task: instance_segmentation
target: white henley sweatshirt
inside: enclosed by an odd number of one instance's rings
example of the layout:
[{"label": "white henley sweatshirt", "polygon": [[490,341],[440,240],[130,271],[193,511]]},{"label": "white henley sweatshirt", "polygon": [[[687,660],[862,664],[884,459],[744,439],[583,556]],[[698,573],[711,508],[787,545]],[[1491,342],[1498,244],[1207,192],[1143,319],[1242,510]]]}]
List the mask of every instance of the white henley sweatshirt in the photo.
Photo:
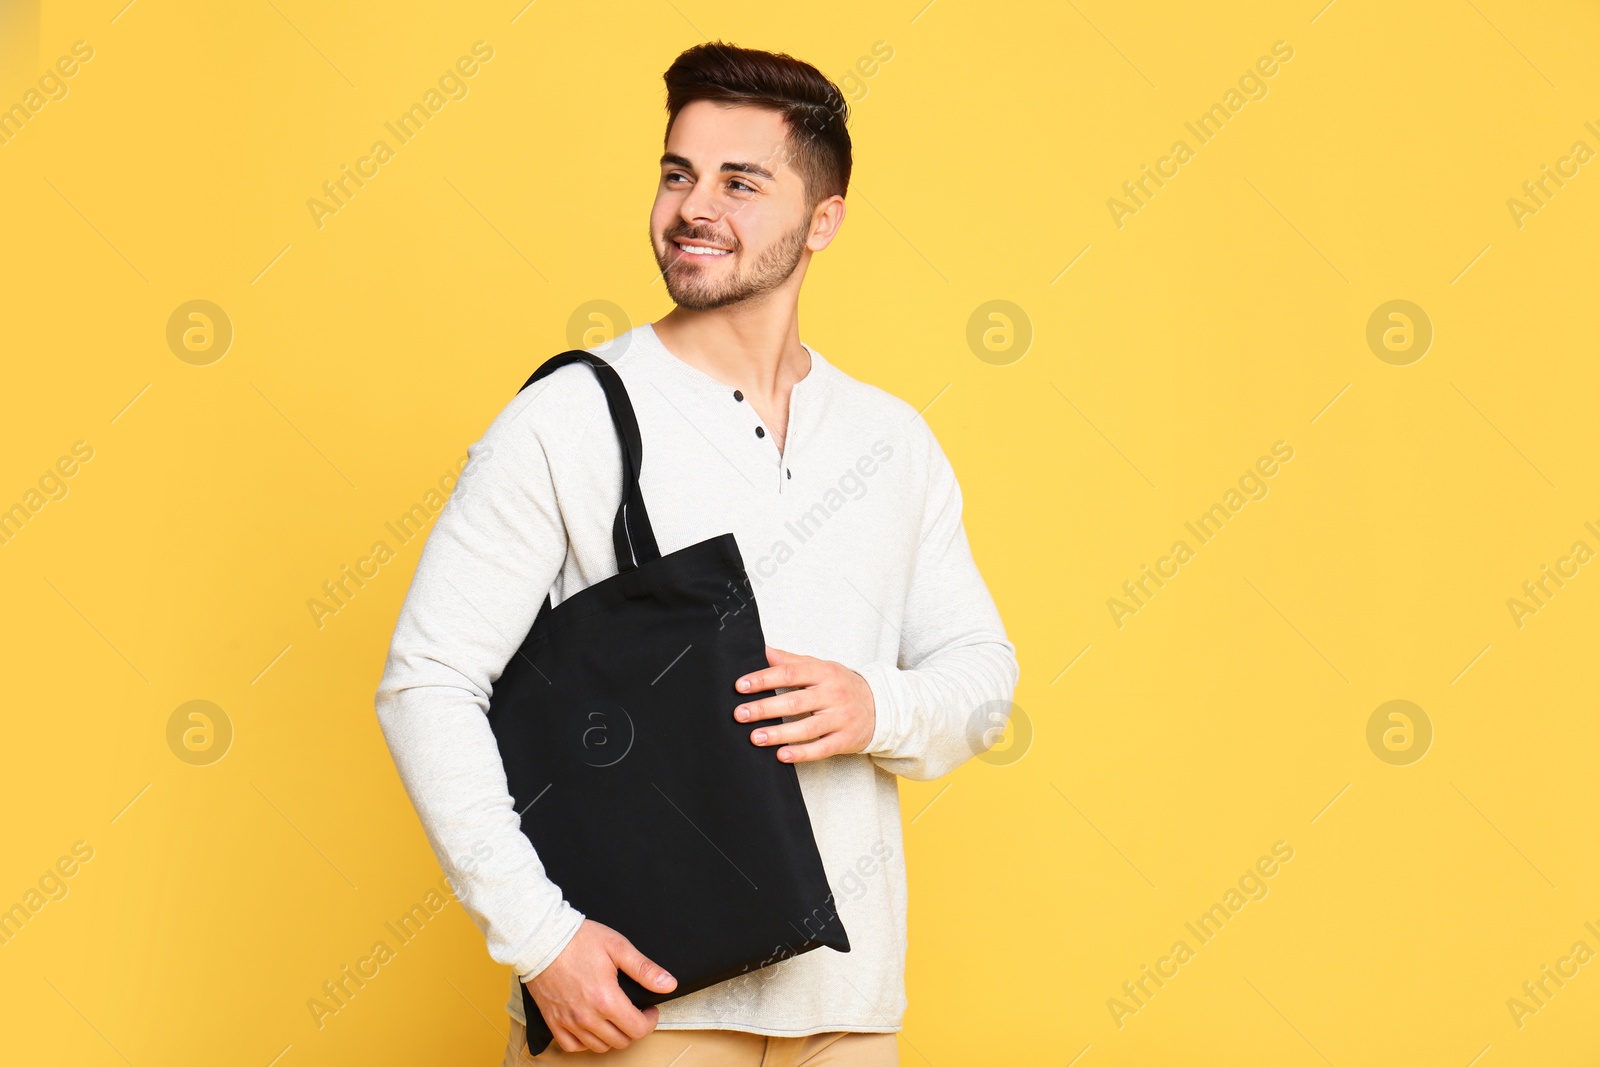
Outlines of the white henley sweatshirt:
[{"label": "white henley sweatshirt", "polygon": [[[927,423],[909,403],[844,373],[809,345],[810,370],[791,390],[788,431],[782,451],[742,392],[676,357],[647,322],[592,350],[617,368],[636,411],[644,447],[640,486],[663,555],[729,530],[736,535],[770,646],[842,663],[864,675],[875,698],[876,727],[866,751],[795,764],[821,857],[852,947],[848,954],[820,948],[660,1005],[659,1028],[724,1028],[785,1037],[836,1030],[899,1031],[905,1008],[907,889],[896,775],[922,781],[941,777],[985,748],[1008,713],[1019,673],[1015,652],[969,550],[957,477]],[[431,846],[496,961],[512,967],[508,1013],[523,1022],[520,983],[552,963],[584,919],[549,878],[520,826],[486,714],[493,685],[529,630],[547,590],[554,604],[618,572],[611,533],[622,484],[621,452],[599,382],[588,366],[571,364],[515,395],[469,450],[469,463],[427,539],[397,622],[375,703],[381,729]]]}]

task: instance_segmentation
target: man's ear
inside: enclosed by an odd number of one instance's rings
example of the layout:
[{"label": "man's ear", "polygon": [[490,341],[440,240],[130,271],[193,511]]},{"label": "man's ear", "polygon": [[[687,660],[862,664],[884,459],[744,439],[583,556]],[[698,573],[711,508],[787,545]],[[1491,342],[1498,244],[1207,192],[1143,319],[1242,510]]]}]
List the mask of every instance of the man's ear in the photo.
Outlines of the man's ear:
[{"label": "man's ear", "polygon": [[823,200],[813,209],[811,224],[806,246],[810,251],[819,251],[826,248],[836,236],[843,223],[846,212],[845,200],[836,194]]}]

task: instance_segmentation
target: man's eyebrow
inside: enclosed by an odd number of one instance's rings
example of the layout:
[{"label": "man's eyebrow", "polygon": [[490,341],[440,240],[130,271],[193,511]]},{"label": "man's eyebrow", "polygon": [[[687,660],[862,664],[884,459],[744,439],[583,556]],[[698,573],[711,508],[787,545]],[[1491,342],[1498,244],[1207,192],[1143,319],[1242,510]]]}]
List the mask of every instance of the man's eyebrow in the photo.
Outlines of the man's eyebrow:
[{"label": "man's eyebrow", "polygon": [[[724,173],[747,173],[770,180],[774,180],[775,176],[771,171],[757,164],[746,162],[724,162],[719,169]],[[661,165],[666,166],[671,165],[693,170],[693,164],[684,157],[671,153],[665,153],[661,158]]]}]

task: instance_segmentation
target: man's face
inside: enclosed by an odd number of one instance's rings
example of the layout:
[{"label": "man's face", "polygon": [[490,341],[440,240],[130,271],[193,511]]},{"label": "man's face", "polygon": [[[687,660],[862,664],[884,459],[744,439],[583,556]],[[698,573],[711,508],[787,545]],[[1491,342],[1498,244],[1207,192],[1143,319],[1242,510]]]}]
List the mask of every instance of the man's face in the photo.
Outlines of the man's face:
[{"label": "man's face", "polygon": [[792,150],[783,118],[775,111],[754,107],[727,107],[712,101],[696,101],[682,108],[670,129],[651,218],[651,243],[671,297],[680,307],[695,311],[721,308],[779,288],[793,278],[807,247],[812,218],[805,201],[803,178],[790,159]]}]

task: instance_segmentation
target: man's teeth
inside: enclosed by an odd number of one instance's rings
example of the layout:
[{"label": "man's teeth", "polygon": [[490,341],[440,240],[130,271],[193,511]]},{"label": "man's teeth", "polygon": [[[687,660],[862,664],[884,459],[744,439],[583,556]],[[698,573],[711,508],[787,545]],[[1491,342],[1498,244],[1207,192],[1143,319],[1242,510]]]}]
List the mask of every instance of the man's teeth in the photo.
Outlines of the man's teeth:
[{"label": "man's teeth", "polygon": [[687,245],[679,243],[678,247],[685,252],[691,254],[700,255],[717,256],[729,254],[729,250],[708,248],[708,247]]}]

